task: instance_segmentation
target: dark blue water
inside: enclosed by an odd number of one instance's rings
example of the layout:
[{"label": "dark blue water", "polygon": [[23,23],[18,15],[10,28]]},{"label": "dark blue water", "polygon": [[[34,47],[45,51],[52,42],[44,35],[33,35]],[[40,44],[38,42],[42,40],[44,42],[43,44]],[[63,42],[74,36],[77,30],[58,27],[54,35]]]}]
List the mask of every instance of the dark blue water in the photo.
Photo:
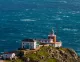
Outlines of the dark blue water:
[{"label": "dark blue water", "polygon": [[17,48],[21,46],[21,40],[23,40],[25,38],[47,38],[47,34],[48,35],[52,28],[53,27],[55,31],[55,34],[57,34],[57,40],[61,40],[63,43],[63,47],[71,48],[75,49],[78,54],[80,53],[80,0],[56,0],[58,1],[54,0],[55,1],[51,0],[22,0],[0,0],[0,51],[1,53],[6,51],[10,51],[17,50]]}]

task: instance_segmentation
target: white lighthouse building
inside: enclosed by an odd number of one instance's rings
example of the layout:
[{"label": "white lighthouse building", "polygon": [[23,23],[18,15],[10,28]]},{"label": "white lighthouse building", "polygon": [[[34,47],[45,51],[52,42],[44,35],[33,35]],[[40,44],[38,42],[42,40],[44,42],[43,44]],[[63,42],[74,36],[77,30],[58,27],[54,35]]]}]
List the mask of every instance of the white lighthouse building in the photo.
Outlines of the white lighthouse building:
[{"label": "white lighthouse building", "polygon": [[51,32],[48,36],[48,39],[53,39],[53,43],[51,45],[55,47],[61,47],[62,46],[62,42],[60,41],[61,42],[57,41],[56,36],[54,33],[54,32],[53,28]]},{"label": "white lighthouse building", "polygon": [[53,28],[50,34],[49,34],[47,39],[35,39],[37,40],[33,39],[26,39],[22,40],[22,48],[27,49],[35,49],[39,47],[39,45],[47,45],[55,47],[61,47],[62,46],[62,42],[57,41],[56,36],[54,33],[54,32]]},{"label": "white lighthouse building", "polygon": [[44,44],[49,44],[51,46],[57,47],[61,47],[62,46],[62,42],[58,42],[56,38],[56,34],[55,36],[53,28],[51,32],[48,36],[48,39],[41,39],[40,42]]}]

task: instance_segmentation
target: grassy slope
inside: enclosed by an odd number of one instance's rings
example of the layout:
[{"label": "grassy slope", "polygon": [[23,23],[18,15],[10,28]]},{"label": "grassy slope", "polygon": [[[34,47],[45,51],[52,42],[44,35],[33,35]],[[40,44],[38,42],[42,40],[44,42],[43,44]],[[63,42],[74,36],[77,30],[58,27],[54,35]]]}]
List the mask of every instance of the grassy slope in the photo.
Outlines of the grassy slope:
[{"label": "grassy slope", "polygon": [[[51,48],[49,47],[42,47],[39,51],[32,53],[34,52],[31,52],[25,55],[25,57],[27,57],[33,60],[33,61],[37,61],[35,60],[42,62],[46,62],[44,61],[49,62],[56,62],[56,59],[55,58],[51,59],[53,58],[48,58],[49,54],[47,51],[47,49]],[[43,59],[40,57],[45,57]]]},{"label": "grassy slope", "polygon": [[[29,58],[31,62],[39,61],[39,62],[56,62],[56,58],[52,58],[50,57],[51,53],[50,53],[51,51],[50,50],[53,50],[54,52],[56,52],[56,50],[61,50],[61,51],[70,52],[67,50],[67,48],[59,48],[58,49],[54,47],[50,47],[50,46],[49,47],[42,47],[40,48],[41,49],[35,52],[30,52],[25,54],[25,55],[23,56],[23,58],[14,60],[14,62],[24,62],[24,61],[22,61],[24,58],[26,59]],[[12,61],[7,61],[7,62],[12,62]],[[57,56],[55,55],[55,56]],[[49,51],[50,51],[50,52]],[[49,57],[50,57],[50,58]]]}]

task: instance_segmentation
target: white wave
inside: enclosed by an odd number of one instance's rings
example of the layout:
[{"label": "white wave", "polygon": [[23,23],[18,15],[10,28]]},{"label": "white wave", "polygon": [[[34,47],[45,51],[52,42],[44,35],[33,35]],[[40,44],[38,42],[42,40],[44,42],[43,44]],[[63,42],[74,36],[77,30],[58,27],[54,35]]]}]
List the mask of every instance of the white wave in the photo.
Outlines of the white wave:
[{"label": "white wave", "polygon": [[54,19],[56,20],[63,20],[59,17],[58,17],[56,18]]},{"label": "white wave", "polygon": [[7,41],[5,40],[0,40],[3,41]]},{"label": "white wave", "polygon": [[66,1],[59,1],[55,0],[57,1],[51,0],[51,2],[56,2],[65,3],[69,3]]},{"label": "white wave", "polygon": [[19,21],[23,21],[25,22],[28,21],[26,22],[35,21],[37,20],[27,19],[22,19]]},{"label": "white wave", "polygon": [[62,3],[69,3],[66,1],[59,1]]},{"label": "white wave", "polygon": [[29,9],[26,9],[27,12]]},{"label": "white wave", "polygon": [[62,16],[68,18],[70,16]]},{"label": "white wave", "polygon": [[74,33],[74,35],[77,35],[79,33]]},{"label": "white wave", "polygon": [[80,11],[70,11],[72,12],[67,12],[74,15],[75,14],[79,14],[80,12]]},{"label": "white wave", "polygon": [[62,12],[60,11],[56,13],[62,14]]},{"label": "white wave", "polygon": [[15,42],[18,43],[18,41]]},{"label": "white wave", "polygon": [[75,12],[78,13],[80,13],[80,11]]},{"label": "white wave", "polygon": [[65,28],[62,30],[67,31],[79,31],[77,29],[73,29]]}]

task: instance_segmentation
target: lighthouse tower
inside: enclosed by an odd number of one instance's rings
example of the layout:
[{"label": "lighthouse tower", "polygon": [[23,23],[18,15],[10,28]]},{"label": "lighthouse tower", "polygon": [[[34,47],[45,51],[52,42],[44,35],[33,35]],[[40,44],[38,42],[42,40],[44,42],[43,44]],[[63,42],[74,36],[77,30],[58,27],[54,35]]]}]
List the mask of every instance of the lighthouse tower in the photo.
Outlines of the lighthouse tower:
[{"label": "lighthouse tower", "polygon": [[56,35],[54,34],[54,30],[52,29],[50,34],[48,35],[48,39],[53,39],[53,42],[56,42]]}]

